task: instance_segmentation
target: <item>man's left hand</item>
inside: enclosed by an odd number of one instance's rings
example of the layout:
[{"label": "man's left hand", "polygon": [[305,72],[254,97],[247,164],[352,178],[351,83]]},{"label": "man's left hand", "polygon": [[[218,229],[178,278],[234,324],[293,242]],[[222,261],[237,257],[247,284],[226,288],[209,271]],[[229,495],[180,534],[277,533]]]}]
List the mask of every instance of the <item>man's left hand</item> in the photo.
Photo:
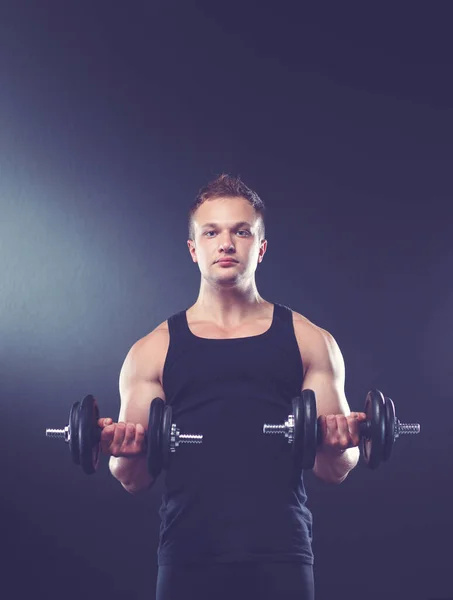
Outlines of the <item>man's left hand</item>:
[{"label": "man's left hand", "polygon": [[361,412],[352,412],[347,416],[341,414],[321,416],[318,419],[318,427],[320,427],[322,432],[322,443],[319,450],[326,453],[339,454],[343,453],[346,449],[358,446],[360,442],[360,423],[366,421],[366,414]]}]

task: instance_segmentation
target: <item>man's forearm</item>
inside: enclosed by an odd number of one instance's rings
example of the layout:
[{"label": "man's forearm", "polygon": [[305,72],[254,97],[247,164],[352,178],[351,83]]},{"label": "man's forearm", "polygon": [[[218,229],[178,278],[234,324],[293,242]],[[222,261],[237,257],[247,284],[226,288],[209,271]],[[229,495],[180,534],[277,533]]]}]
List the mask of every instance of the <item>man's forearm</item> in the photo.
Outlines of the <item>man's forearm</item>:
[{"label": "man's forearm", "polygon": [[357,465],[360,455],[358,447],[346,449],[342,454],[335,454],[328,452],[319,451],[316,456],[315,464],[313,470],[316,476],[329,483],[336,483],[338,484],[345,480],[350,471]]},{"label": "man's forearm", "polygon": [[117,457],[111,457],[109,463],[109,467],[113,477],[119,481],[125,490],[132,494],[136,494],[150,488],[154,482],[148,471],[146,455],[133,458]]}]

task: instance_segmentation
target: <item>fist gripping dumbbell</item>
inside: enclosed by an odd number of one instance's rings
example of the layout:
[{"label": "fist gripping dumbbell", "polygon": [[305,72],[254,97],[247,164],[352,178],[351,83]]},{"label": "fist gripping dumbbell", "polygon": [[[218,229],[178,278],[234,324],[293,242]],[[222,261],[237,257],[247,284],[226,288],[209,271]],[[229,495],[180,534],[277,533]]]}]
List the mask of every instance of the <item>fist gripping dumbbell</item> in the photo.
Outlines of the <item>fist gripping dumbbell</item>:
[{"label": "fist gripping dumbbell", "polygon": [[[46,437],[61,439],[68,443],[70,452],[74,463],[81,466],[85,474],[92,474],[97,471],[100,454],[101,429],[98,424],[99,416],[98,404],[92,395],[88,395],[80,402],[75,402],[70,410],[68,425],[63,429],[46,429]],[[172,422],[172,408],[159,398],[155,398],[151,403],[146,437],[148,470],[152,477],[156,478],[160,473],[162,469],[168,469],[172,455],[180,445],[185,443],[196,444],[201,444],[203,440],[203,435],[193,434],[181,434],[175,423]]]},{"label": "fist gripping dumbbell", "polygon": [[[387,461],[391,454],[395,440],[403,435],[420,433],[420,425],[401,423],[396,417],[394,403],[390,398],[386,397],[378,390],[370,390],[366,397],[364,411],[366,415],[366,421],[360,423],[361,447],[363,459],[369,468],[376,469],[382,461]],[[279,425],[265,424],[262,429],[264,434],[284,434],[293,448],[294,466],[297,472],[313,468],[316,456],[317,448],[322,442],[322,432],[318,424],[315,393],[311,390],[304,390],[301,396],[294,398],[292,402],[292,413],[284,424]]]}]

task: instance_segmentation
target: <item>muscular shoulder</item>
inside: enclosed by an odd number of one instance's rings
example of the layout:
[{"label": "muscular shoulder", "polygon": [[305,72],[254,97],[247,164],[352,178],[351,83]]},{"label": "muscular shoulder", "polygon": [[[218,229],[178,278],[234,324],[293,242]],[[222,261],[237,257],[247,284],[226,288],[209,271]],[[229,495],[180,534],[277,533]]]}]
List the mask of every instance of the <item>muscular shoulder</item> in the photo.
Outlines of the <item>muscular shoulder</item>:
[{"label": "muscular shoulder", "polygon": [[318,326],[302,315],[293,311],[293,318],[294,330],[301,354],[305,369],[342,371],[344,367],[342,354],[336,341],[332,334]]},{"label": "muscular shoulder", "polygon": [[137,356],[147,355],[151,352],[153,354],[167,349],[169,341],[169,330],[167,320],[158,325],[155,329],[140,339],[132,345],[131,351]]},{"label": "muscular shoulder", "polygon": [[134,343],[127,355],[122,368],[122,375],[125,376],[142,378],[154,380],[161,380],[166,357],[169,345],[169,333],[167,320],[158,325],[155,329]]}]

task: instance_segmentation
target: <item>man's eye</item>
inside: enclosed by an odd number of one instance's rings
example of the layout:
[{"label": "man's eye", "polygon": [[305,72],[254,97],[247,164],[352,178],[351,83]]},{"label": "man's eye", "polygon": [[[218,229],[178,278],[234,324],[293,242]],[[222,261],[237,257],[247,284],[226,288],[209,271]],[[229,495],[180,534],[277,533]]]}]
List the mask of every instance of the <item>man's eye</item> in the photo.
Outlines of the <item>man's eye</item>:
[{"label": "man's eye", "polygon": [[[240,230],[236,233],[241,237],[246,237],[252,234],[251,233],[251,232],[247,230]],[[206,237],[213,237],[216,233],[215,231],[211,230],[212,231],[207,231],[202,234]]]}]

